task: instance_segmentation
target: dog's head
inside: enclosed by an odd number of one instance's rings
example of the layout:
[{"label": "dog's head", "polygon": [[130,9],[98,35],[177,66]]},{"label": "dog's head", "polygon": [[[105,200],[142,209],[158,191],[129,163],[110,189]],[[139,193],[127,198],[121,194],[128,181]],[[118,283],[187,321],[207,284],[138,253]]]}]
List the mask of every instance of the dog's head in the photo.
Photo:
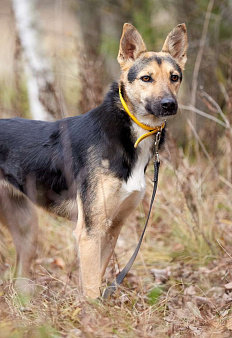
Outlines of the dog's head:
[{"label": "dog's head", "polygon": [[158,125],[169,117],[177,113],[178,106],[176,98],[182,79],[182,72],[187,59],[186,55],[187,45],[187,33],[185,24],[181,24],[177,26],[170,32],[165,41],[161,52],[147,52],[146,47],[140,34],[131,24],[125,23],[123,29],[118,56],[118,60],[122,71],[120,81],[124,91],[124,95],[128,105],[132,112],[139,118],[141,122],[147,123],[152,126]]}]

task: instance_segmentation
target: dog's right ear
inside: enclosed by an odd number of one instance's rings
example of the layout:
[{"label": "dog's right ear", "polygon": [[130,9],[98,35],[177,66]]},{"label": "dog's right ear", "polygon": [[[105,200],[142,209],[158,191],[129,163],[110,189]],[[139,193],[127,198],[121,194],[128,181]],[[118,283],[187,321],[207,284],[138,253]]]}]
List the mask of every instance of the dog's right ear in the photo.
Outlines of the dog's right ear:
[{"label": "dog's right ear", "polygon": [[141,36],[134,26],[128,23],[125,23],[123,27],[123,31],[122,36],[120,42],[120,46],[119,50],[118,57],[117,59],[122,69],[124,69],[139,56],[141,53],[146,52],[146,47]]},{"label": "dog's right ear", "polygon": [[175,27],[168,35],[162,48],[162,52],[170,53],[172,57],[177,60],[178,63],[183,70],[184,66],[187,60],[186,52],[188,43],[187,42],[187,32],[186,25],[183,23]]}]

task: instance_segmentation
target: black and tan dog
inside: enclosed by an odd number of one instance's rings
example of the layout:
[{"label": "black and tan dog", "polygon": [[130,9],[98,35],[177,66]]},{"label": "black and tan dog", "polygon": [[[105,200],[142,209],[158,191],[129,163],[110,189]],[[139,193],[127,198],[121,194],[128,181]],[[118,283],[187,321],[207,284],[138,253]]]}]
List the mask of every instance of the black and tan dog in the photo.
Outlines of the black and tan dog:
[{"label": "black and tan dog", "polygon": [[178,25],[167,37],[161,52],[147,52],[145,45],[138,31],[131,24],[124,24],[118,57],[118,61],[121,67],[121,75],[118,83],[114,83],[100,106],[82,116],[68,118],[54,122],[33,121],[19,118],[0,120],[0,221],[10,230],[17,252],[17,274],[19,286],[29,274],[30,265],[36,249],[38,229],[35,203],[77,221],[77,226],[74,232],[78,245],[82,286],[84,294],[90,297],[99,297],[101,280],[113,251],[122,225],[126,218],[142,199],[145,189],[145,170],[154,153],[154,135],[149,136],[134,147],[136,140],[147,132],[133,121],[124,109],[119,96],[119,87],[130,112],[138,120],[152,129],[163,124],[166,119],[177,112],[176,96],[182,80],[182,73],[186,60],[187,36],[185,24]]}]

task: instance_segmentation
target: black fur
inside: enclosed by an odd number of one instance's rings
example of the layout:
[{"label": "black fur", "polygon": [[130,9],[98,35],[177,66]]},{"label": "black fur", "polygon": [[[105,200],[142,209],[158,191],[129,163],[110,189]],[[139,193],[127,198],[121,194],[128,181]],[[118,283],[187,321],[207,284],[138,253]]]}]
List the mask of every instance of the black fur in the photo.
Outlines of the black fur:
[{"label": "black fur", "polygon": [[[134,148],[135,139],[131,132],[131,120],[125,112],[119,108],[118,84],[114,82],[102,105],[81,116],[67,118],[54,122],[35,121],[19,118],[0,120],[0,172],[1,176],[40,205],[50,207],[62,199],[76,199],[76,188],[87,198],[90,182],[90,178],[96,168],[101,166],[101,161],[105,159],[109,160],[109,170],[119,179],[127,181],[130,175],[138,155],[139,149]],[[33,182],[35,190],[30,189]],[[73,184],[78,181],[78,185]]]},{"label": "black fur", "polygon": [[163,59],[160,57],[156,56],[155,59],[158,65],[160,66],[162,63]]},{"label": "black fur", "polygon": [[[92,202],[92,198],[96,183],[92,180],[96,168],[102,167],[102,160],[108,159],[109,163],[109,171],[121,180],[127,181],[132,171],[140,150],[133,147],[136,140],[131,131],[131,120],[125,112],[119,108],[118,83],[113,83],[101,106],[100,106],[81,116],[72,117],[53,122],[34,121],[20,118],[0,119],[0,179],[5,179],[26,195],[34,202],[46,208],[51,208],[63,200],[75,199],[78,189],[84,202],[84,210],[87,229],[91,227],[90,220],[88,220],[89,208]],[[164,140],[164,133],[163,131],[160,146]],[[122,87],[122,96],[124,91]]]},{"label": "black fur", "polygon": [[165,97],[165,99],[169,99],[173,100],[174,105],[172,110],[167,110],[162,107],[162,100],[157,100],[153,98],[147,100],[145,107],[148,113],[157,117],[158,118],[162,116],[163,117],[167,116],[174,115],[177,113],[178,108],[178,104],[174,96],[169,94],[168,93]]},{"label": "black fur", "polygon": [[136,60],[133,65],[130,69],[128,73],[128,81],[131,83],[136,79],[139,73],[140,72],[141,72],[146,65],[153,61],[156,61],[159,66],[163,63],[161,62],[167,62],[171,63],[174,68],[178,71],[181,81],[182,79],[182,74],[181,70],[179,66],[176,62],[171,56],[159,57],[155,55],[149,58],[144,58]]},{"label": "black fur", "polygon": [[171,56],[166,56],[165,58],[164,56],[164,61],[166,61],[172,64],[172,65],[175,69],[176,70],[178,71],[180,77],[180,81],[182,81],[182,72],[180,67],[176,62]]}]

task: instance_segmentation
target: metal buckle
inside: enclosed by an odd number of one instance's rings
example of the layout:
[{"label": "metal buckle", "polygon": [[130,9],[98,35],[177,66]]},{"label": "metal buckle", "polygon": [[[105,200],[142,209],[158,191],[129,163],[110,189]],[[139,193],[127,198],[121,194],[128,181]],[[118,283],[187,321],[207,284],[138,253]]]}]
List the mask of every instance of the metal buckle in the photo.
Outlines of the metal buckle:
[{"label": "metal buckle", "polygon": [[155,162],[159,163],[159,156],[158,152],[159,144],[161,137],[161,131],[160,131],[156,133],[155,144]]}]

